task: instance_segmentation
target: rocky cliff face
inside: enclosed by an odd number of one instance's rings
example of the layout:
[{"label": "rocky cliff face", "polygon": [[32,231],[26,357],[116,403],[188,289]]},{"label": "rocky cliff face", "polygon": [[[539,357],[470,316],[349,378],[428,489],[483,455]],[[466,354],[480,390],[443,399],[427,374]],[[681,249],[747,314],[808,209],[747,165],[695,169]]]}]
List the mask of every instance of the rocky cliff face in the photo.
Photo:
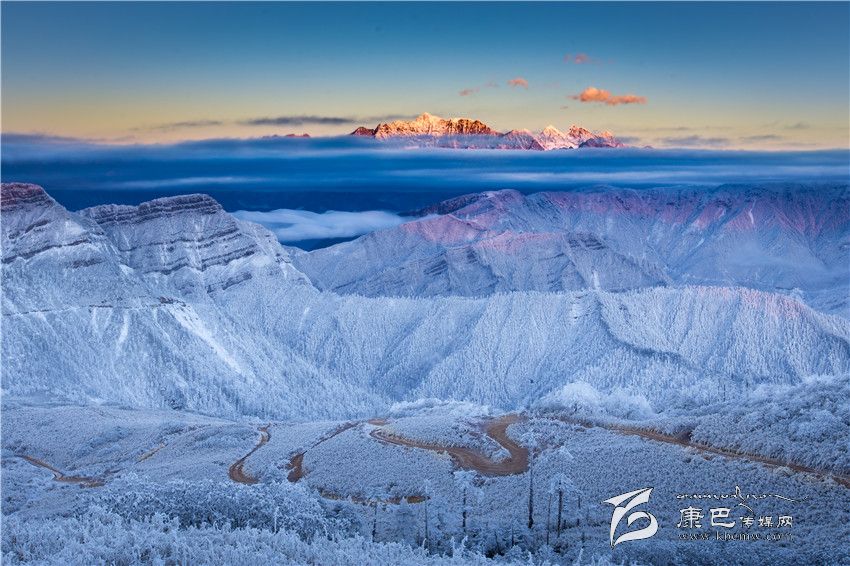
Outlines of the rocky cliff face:
[{"label": "rocky cliff face", "polygon": [[196,194],[158,199],[135,206],[104,205],[83,210],[80,215],[95,222],[111,242],[118,262],[153,279],[165,280],[178,287],[181,293],[206,292],[226,288],[253,277],[259,272],[274,273],[281,271],[282,276],[297,279],[301,276],[289,267],[289,258],[270,233],[253,224],[241,222],[223,210],[215,200],[205,195]]},{"label": "rocky cliff face", "polygon": [[379,139],[396,137],[429,136],[497,135],[499,134],[481,121],[462,118],[445,119],[426,113],[424,113],[411,121],[395,121],[388,123],[381,123],[374,129],[374,137]]},{"label": "rocky cliff face", "polygon": [[355,129],[350,135],[355,136],[360,136],[375,137],[375,129],[361,126]]}]

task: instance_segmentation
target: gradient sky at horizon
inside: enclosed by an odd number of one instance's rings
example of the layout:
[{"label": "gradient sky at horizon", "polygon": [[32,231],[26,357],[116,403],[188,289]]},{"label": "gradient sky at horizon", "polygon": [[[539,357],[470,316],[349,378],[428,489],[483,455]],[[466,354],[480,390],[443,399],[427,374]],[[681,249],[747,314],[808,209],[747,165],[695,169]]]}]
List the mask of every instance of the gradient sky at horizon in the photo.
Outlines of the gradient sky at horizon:
[{"label": "gradient sky at horizon", "polygon": [[[217,137],[248,137],[306,131],[313,135],[334,135],[396,117],[412,117],[424,111],[441,115],[475,117],[498,129],[583,126],[596,130],[609,129],[635,143],[663,146],[770,149],[848,148],[850,113],[850,3],[534,3],[376,3],[2,3],[2,131],[125,142],[160,142]],[[612,97],[631,95],[646,98],[646,103],[608,104],[571,98],[589,87],[608,90]]]}]

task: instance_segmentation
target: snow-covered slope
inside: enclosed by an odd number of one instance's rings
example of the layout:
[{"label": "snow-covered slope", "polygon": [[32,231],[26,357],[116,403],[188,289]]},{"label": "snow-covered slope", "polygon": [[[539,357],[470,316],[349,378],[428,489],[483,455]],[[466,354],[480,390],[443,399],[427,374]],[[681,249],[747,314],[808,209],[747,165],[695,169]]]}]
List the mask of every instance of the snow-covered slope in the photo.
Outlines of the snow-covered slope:
[{"label": "snow-covered slope", "polygon": [[772,186],[724,186],[713,189],[671,188],[639,191],[604,187],[588,190],[526,195],[510,190],[462,196],[418,212],[422,219],[293,258],[294,263],[321,289],[373,296],[485,295],[516,290],[554,291],[588,289],[624,290],[649,286],[693,284],[735,286],[797,294],[819,309],[846,315],[850,277],[850,194],[846,186]]},{"label": "snow-covered slope", "polygon": [[[684,406],[708,398],[721,389],[742,392],[760,383],[796,384],[808,375],[850,372],[850,326],[844,319],[816,312],[791,296],[737,288],[706,287],[652,288],[616,293],[596,289],[554,293],[520,292],[482,297],[391,298],[344,295],[317,289],[289,261],[289,255],[264,228],[235,220],[207,197],[192,196],[161,199],[135,207],[100,207],[75,214],[64,210],[36,186],[4,184],[2,196],[3,292],[2,388],[7,396],[80,402],[109,401],[139,407],[176,407],[218,414],[247,414],[303,418],[379,414],[395,401],[429,397],[452,398],[508,408],[529,404],[572,381],[582,379],[601,391],[620,387],[645,395],[658,409],[672,402]],[[618,277],[632,278],[632,288],[653,284],[664,275],[602,248],[588,237],[575,243],[574,265],[597,265],[599,287],[614,287]],[[469,204],[496,225],[500,216],[489,197]],[[458,242],[476,232],[476,223],[452,222]],[[427,235],[428,220],[409,225]],[[524,197],[510,193],[502,195],[523,203]],[[533,200],[522,210],[534,210]]]},{"label": "snow-covered slope", "polygon": [[624,147],[610,132],[594,133],[584,128],[574,125],[565,133],[550,125],[537,135],[526,129],[517,129],[504,133],[500,133],[481,121],[465,118],[454,118],[446,119],[426,113],[410,121],[400,120],[379,124],[374,128],[358,127],[350,135],[370,137],[380,140],[403,140],[407,146],[424,147],[445,147],[463,149],[505,149],[538,150],[571,149],[581,147]]},{"label": "snow-covered slope", "polygon": [[545,150],[560,149],[569,149],[581,147],[624,147],[624,144],[617,140],[612,133],[607,131],[596,134],[584,128],[573,125],[568,132],[562,132],[550,124],[536,136],[537,140]]},{"label": "snow-covered slope", "polygon": [[100,206],[80,211],[82,216],[95,222],[113,244],[119,263],[141,273],[151,284],[174,287],[183,297],[223,289],[258,275],[273,276],[299,283],[307,283],[306,278],[291,266],[288,254],[281,248],[272,234],[254,224],[241,222],[223,210],[216,201],[205,195],[187,195],[146,202],[137,207],[113,205]]},{"label": "snow-covered slope", "polygon": [[[302,380],[319,379],[309,362],[298,358],[290,349],[255,335],[241,333],[217,303],[218,295],[235,285],[247,285],[258,294],[274,287],[313,290],[306,278],[289,265],[286,253],[269,232],[259,226],[234,219],[209,197],[197,195],[156,200],[137,207],[100,207],[77,214],[67,212],[37,186],[4,184],[2,195],[3,274],[3,388],[6,393],[80,401],[111,400],[134,406],[190,406],[211,411],[236,412],[245,400],[253,399],[254,412],[263,404],[263,390],[270,386],[292,401],[317,410],[325,404],[334,408],[351,396],[367,401],[368,395],[339,383],[329,384],[325,393],[300,386],[292,390],[283,375],[296,372]],[[251,317],[251,312],[239,312],[240,305],[231,305],[236,317]]]},{"label": "snow-covered slope", "polygon": [[428,135],[439,136],[462,135],[497,135],[499,134],[481,121],[461,118],[444,119],[427,113],[423,113],[412,121],[399,120],[388,123],[381,123],[374,130],[374,137],[379,139],[384,138]]}]

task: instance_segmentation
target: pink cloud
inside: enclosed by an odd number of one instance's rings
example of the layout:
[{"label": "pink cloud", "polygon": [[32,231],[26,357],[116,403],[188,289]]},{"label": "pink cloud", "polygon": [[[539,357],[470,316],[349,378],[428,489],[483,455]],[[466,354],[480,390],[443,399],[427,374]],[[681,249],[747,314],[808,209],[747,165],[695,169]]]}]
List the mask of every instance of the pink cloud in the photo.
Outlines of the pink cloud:
[{"label": "pink cloud", "polygon": [[469,96],[477,93],[483,89],[498,88],[499,84],[494,81],[491,81],[482,85],[462,89],[457,93],[461,96]]},{"label": "pink cloud", "polygon": [[525,79],[520,77],[516,77],[516,78],[508,80],[507,83],[510,86],[517,87],[521,86],[527,89],[529,85],[528,81]]},{"label": "pink cloud", "polygon": [[564,56],[564,60],[566,63],[583,64],[594,63],[598,61],[585,53],[578,53],[574,55],[569,53]]},{"label": "pink cloud", "polygon": [[595,87],[588,87],[583,91],[576,95],[571,96],[570,98],[584,102],[598,102],[613,106],[624,104],[644,104],[647,102],[645,97],[629,94],[616,96],[611,94],[611,92],[603,89],[599,89]]}]

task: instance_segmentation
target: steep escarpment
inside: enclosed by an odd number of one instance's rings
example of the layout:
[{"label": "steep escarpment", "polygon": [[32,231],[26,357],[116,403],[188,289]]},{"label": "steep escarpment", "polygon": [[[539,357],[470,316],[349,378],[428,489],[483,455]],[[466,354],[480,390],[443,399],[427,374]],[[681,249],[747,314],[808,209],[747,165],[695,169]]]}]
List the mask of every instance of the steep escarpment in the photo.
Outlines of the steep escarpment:
[{"label": "steep escarpment", "polygon": [[257,273],[273,274],[303,282],[305,278],[289,265],[289,256],[276,242],[271,234],[252,225],[241,222],[223,210],[216,201],[205,195],[186,195],[155,200],[136,206],[105,205],[83,210],[80,214],[96,223],[113,243],[120,263],[160,282],[175,285],[182,292],[200,289],[206,291],[223,288],[251,278]]}]

